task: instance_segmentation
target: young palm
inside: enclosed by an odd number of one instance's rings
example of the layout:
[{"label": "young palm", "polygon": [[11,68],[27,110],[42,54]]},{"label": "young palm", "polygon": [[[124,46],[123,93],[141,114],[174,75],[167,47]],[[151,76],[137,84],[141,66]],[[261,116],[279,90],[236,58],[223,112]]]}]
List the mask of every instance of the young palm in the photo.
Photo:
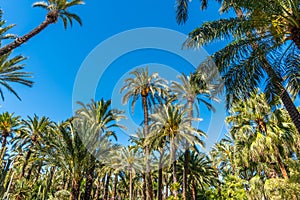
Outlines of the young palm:
[{"label": "young palm", "polygon": [[46,0],[48,1],[43,1],[37,2],[33,4],[33,7],[40,7],[47,10],[48,12],[46,16],[46,18],[41,24],[31,31],[23,36],[17,38],[12,42],[8,44],[1,48],[0,49],[0,56],[2,56],[8,53],[14,49],[18,47],[39,33],[43,30],[49,25],[57,22],[60,17],[63,20],[64,28],[67,28],[68,22],[69,22],[71,26],[73,24],[73,20],[77,21],[81,26],[82,23],[80,17],[77,15],[68,11],[69,8],[77,5],[81,5],[85,3],[84,2],[80,0],[73,0],[69,1],[65,0]]},{"label": "young palm", "polygon": [[123,112],[119,111],[115,109],[110,109],[111,101],[105,101],[102,99],[96,102],[93,99],[91,103],[86,105],[79,103],[82,107],[81,109],[77,110],[75,118],[79,120],[87,121],[91,126],[96,126],[99,130],[98,134],[96,131],[94,134],[87,138],[89,140],[83,140],[84,144],[88,146],[91,153],[89,165],[86,172],[87,179],[86,184],[86,188],[85,192],[84,199],[91,199],[91,194],[94,178],[94,172],[96,164],[96,160],[93,153],[94,152],[99,155],[100,154],[106,154],[105,150],[106,151],[110,149],[107,147],[112,145],[106,145],[108,146],[101,149],[98,143],[95,146],[95,148],[91,148],[91,143],[95,141],[104,141],[108,139],[108,137],[112,136],[116,137],[112,129],[118,127],[125,128],[116,122],[126,117],[122,116]]},{"label": "young palm", "polygon": [[134,176],[137,172],[142,170],[142,159],[143,161],[142,155],[137,152],[133,149],[123,147],[114,155],[113,156],[111,160],[112,160],[112,166],[116,171],[120,171],[121,170],[129,173],[129,199],[132,200],[134,199],[133,192],[133,178]]},{"label": "young palm", "polygon": [[0,130],[2,142],[0,156],[0,160],[2,160],[4,158],[6,151],[7,138],[10,137],[12,137],[12,133],[13,134],[20,131],[20,117],[18,116],[14,116],[14,113],[10,113],[7,112],[0,114]]},{"label": "young palm", "polygon": [[[189,160],[188,167],[189,173],[187,178],[187,182],[189,186],[190,189],[191,187],[191,198],[192,200],[196,200],[197,198],[197,189],[199,188],[203,191],[204,191],[206,187],[215,186],[216,186],[218,181],[216,177],[216,172],[212,166],[212,162],[208,157],[208,156],[202,153],[198,153],[194,151],[191,151],[189,155]],[[182,155],[179,159],[178,166],[178,171],[177,169],[179,175],[182,174],[182,169],[184,168],[185,164],[185,159]]]},{"label": "young palm", "polygon": [[[181,142],[186,141],[190,144],[198,144],[204,146],[204,142],[198,138],[206,135],[201,130],[193,128],[190,123],[191,119],[186,116],[187,110],[181,108],[177,105],[167,104],[168,105],[159,106],[154,113],[149,116],[152,122],[150,130],[151,130],[151,136],[148,138],[157,138],[158,141],[161,138],[165,138],[170,144],[170,154],[171,152],[170,160],[172,164],[173,174],[173,182],[175,186],[177,184],[176,167],[176,155],[179,145],[186,145]],[[178,193],[176,189],[174,189],[172,194],[176,197]]]},{"label": "young palm", "polygon": [[24,129],[19,136],[15,138],[16,143],[15,144],[24,149],[27,153],[25,157],[25,160],[22,168],[21,177],[24,177],[26,168],[33,152],[37,149],[37,152],[44,143],[44,138],[46,137],[44,136],[49,134],[52,128],[53,124],[53,122],[51,122],[49,118],[44,116],[40,118],[38,116],[34,115],[34,117],[28,117],[27,121],[23,119]]},{"label": "young palm", "polygon": [[[157,101],[161,101],[162,97],[167,96],[167,92],[166,90],[167,86],[167,82],[163,79],[159,77],[158,73],[154,73],[150,75],[147,68],[139,68],[129,73],[134,77],[125,79],[125,85],[121,89],[121,93],[126,90],[127,90],[123,97],[122,102],[127,104],[131,98],[131,105],[132,111],[134,111],[134,107],[137,100],[140,98],[142,99],[143,112],[144,116],[144,132],[146,137],[148,136],[149,114],[149,107]],[[153,194],[151,176],[149,158],[150,152],[148,146],[145,147],[146,161],[146,165],[147,187],[147,195],[149,199],[153,200]]]},{"label": "young palm", "polygon": [[[183,103],[188,110],[188,116],[191,120],[194,116],[194,109],[196,109],[199,116],[199,105],[200,103],[204,103],[207,107],[209,109],[214,111],[214,110],[213,106],[206,100],[216,100],[217,102],[217,99],[213,97],[212,93],[213,93],[212,85],[209,84],[208,81],[202,80],[202,84],[197,83],[191,80],[191,76],[187,76],[183,74],[177,77],[182,81],[180,83],[173,81],[171,83],[171,88],[170,86],[171,91],[175,93],[176,98],[178,99],[180,103]],[[189,154],[188,144],[185,153],[185,159],[186,159],[184,168],[183,181],[183,198],[186,200],[187,196],[186,192],[187,188],[186,189],[187,178],[186,178],[188,173],[187,169]],[[189,123],[192,125],[192,122]]]}]

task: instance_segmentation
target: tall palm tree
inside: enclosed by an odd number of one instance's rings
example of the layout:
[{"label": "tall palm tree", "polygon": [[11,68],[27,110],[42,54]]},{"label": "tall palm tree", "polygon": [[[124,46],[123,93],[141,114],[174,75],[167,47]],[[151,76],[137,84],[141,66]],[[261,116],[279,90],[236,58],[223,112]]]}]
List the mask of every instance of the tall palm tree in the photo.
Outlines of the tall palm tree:
[{"label": "tall palm tree", "polygon": [[20,131],[20,117],[18,116],[14,116],[14,113],[10,113],[7,112],[0,114],[0,130],[2,142],[1,143],[1,153],[0,151],[1,160],[3,159],[6,151],[7,138],[10,136],[12,136],[12,134]]},{"label": "tall palm tree", "polygon": [[[24,65],[20,63],[26,59],[26,58],[20,55],[21,56],[16,56],[12,58],[9,58],[10,54],[9,52],[8,54],[0,56],[0,85],[7,89],[8,91],[12,93],[20,100],[20,98],[16,91],[13,88],[9,83],[18,83],[27,86],[31,87],[33,83],[29,78],[32,78],[31,74],[27,72],[23,72],[22,70],[24,69]],[[3,101],[4,99],[3,88],[0,88],[0,94]]]},{"label": "tall palm tree", "polygon": [[[168,94],[166,90],[167,86],[167,82],[163,79],[159,77],[158,73],[154,73],[150,75],[147,68],[139,68],[129,73],[134,77],[132,78],[126,78],[124,85],[121,89],[121,93],[126,90],[127,90],[123,97],[122,102],[125,103],[129,102],[130,99],[132,99],[131,102],[132,111],[134,111],[134,107],[136,102],[139,98],[142,98],[142,102],[144,118],[144,132],[146,137],[148,136],[149,114],[149,108],[156,100],[161,101],[162,97],[166,96]],[[152,185],[149,158],[150,153],[148,145],[145,148],[146,161],[147,193],[147,197],[152,200],[153,198],[153,192]]]},{"label": "tall palm tree", "polygon": [[69,0],[71,1],[63,0],[46,0],[48,1],[43,1],[37,2],[33,4],[33,7],[40,7],[47,10],[48,12],[46,16],[46,18],[41,24],[31,31],[23,36],[17,38],[12,42],[8,44],[1,48],[0,49],[0,56],[2,56],[8,53],[14,49],[18,47],[39,33],[43,30],[49,25],[57,22],[60,17],[63,20],[64,28],[66,28],[68,23],[69,22],[71,26],[73,20],[77,21],[81,26],[82,23],[80,17],[77,15],[68,11],[69,8],[77,5],[81,5],[85,3],[84,2],[80,0]]},{"label": "tall palm tree", "polygon": [[[76,111],[76,116],[74,117],[80,120],[85,120],[93,126],[97,126],[100,133],[96,133],[95,137],[89,137],[89,141],[84,141],[85,144],[89,144],[95,140],[102,140],[112,136],[116,137],[112,129],[116,127],[125,128],[116,122],[126,117],[122,116],[123,112],[115,109],[110,109],[111,101],[105,101],[102,99],[99,101],[95,102],[93,99],[91,103],[85,105],[79,102],[79,104],[83,107]],[[86,173],[87,178],[86,183],[86,188],[84,198],[87,200],[91,198],[92,187],[94,180],[94,172],[96,165],[96,159],[92,153],[90,156],[90,161]],[[89,149],[91,153],[97,151],[97,154],[101,153],[98,148],[100,147],[97,145],[95,150],[95,148]],[[87,146],[90,148],[92,145]]]},{"label": "tall palm tree", "polygon": [[[172,105],[170,102],[169,104],[160,106],[157,107],[156,112],[155,112],[149,116],[152,122],[151,127],[151,134],[150,138],[165,138],[170,142],[170,154],[171,152],[170,161],[171,165],[172,163],[173,177],[173,182],[175,186],[177,184],[176,165],[176,156],[177,150],[183,139],[190,144],[199,144],[204,146],[203,141],[198,137],[205,136],[205,133],[198,129],[192,127],[190,123],[191,119],[186,116],[187,110],[181,108],[177,105]],[[173,188],[173,193],[174,197],[177,197],[177,189]]]},{"label": "tall palm tree", "polygon": [[[191,76],[187,76],[183,74],[177,77],[182,82],[180,83],[173,81],[171,82],[171,86],[170,88],[172,92],[174,92],[176,97],[179,101],[179,102],[184,104],[189,111],[188,112],[188,116],[191,120],[194,116],[194,109],[195,107],[199,116],[199,105],[200,103],[204,103],[207,107],[209,109],[214,111],[214,110],[213,106],[206,100],[218,100],[212,96],[213,90],[208,81],[203,80],[201,86],[200,84],[193,81],[192,82]],[[186,190],[187,176],[188,172],[187,169],[189,154],[189,148],[187,144],[185,152],[185,162],[183,178],[183,196],[184,200],[188,199],[187,198]],[[192,125],[192,122],[190,122],[190,125]]]},{"label": "tall palm tree", "polygon": [[[278,62],[282,57],[290,57],[281,52],[278,53],[278,49],[281,48],[285,51],[295,45],[295,41],[288,47],[285,38],[287,33],[273,34],[273,29],[268,19],[265,23],[261,18],[257,19],[257,16],[260,11],[253,3],[247,3],[237,0],[233,1],[223,1],[223,10],[226,11],[230,8],[234,9],[237,15],[235,18],[223,19],[205,23],[190,33],[189,38],[185,44],[189,48],[210,43],[215,40],[232,37],[233,41],[224,48],[218,51],[212,56],[222,75],[225,81],[227,95],[228,105],[241,97],[248,98],[251,92],[253,92],[257,87],[262,86],[262,80],[266,80],[265,89],[271,100],[276,96],[280,96],[281,99],[295,125],[300,134],[300,115],[284,86],[282,71],[278,66]],[[266,12],[266,15],[272,15],[271,9],[282,9],[276,16],[278,18],[282,17],[287,20],[284,7],[291,9],[296,1],[292,3],[288,1],[284,1],[281,6],[280,1],[276,1],[276,3],[265,10],[261,10],[261,13]],[[265,5],[269,4],[269,0],[259,4],[262,9],[262,4]],[[296,11],[291,11],[290,15],[298,15]],[[243,15],[242,9],[247,11],[246,15]],[[268,75],[267,79],[263,78],[266,73]],[[288,20],[297,19],[288,17]]]}]

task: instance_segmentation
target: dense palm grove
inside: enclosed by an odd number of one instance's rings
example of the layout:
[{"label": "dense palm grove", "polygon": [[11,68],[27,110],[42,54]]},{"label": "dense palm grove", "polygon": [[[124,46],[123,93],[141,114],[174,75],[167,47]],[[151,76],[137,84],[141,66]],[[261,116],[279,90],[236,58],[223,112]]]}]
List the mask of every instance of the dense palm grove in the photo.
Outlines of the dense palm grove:
[{"label": "dense palm grove", "polygon": [[[60,199],[83,200],[136,199],[150,200],[177,199],[254,199],[300,199],[300,114],[296,103],[300,87],[300,61],[299,57],[300,41],[300,13],[299,0],[250,1],[224,0],[218,1],[221,5],[220,12],[234,11],[236,16],[203,23],[191,33],[184,45],[188,48],[194,48],[221,39],[228,39],[228,45],[216,52],[198,67],[196,71],[188,75],[182,74],[178,76],[178,80],[167,81],[157,73],[150,73],[147,67],[134,70],[128,74],[121,90],[123,103],[131,106],[133,114],[135,109],[142,108],[141,126],[134,134],[130,133],[130,145],[126,146],[117,143],[117,131],[126,129],[121,123],[126,117],[123,111],[112,107],[110,99],[92,100],[87,104],[78,102],[80,107],[71,118],[56,123],[46,116],[29,116],[24,118],[16,114],[3,111],[0,115],[0,132],[1,138],[0,161],[0,195],[2,199]],[[3,87],[20,99],[17,93],[10,84],[14,82],[28,86],[32,86],[31,74],[23,71],[24,56],[14,56],[12,51],[46,28],[61,19],[65,28],[74,21],[81,23],[79,16],[68,11],[70,7],[85,4],[78,0],[50,0],[33,4],[33,6],[45,8],[48,12],[44,22],[24,36],[19,37],[7,32],[15,25],[6,25],[5,20],[0,21],[1,43],[6,43],[0,47],[0,94],[3,101],[5,94]],[[228,131],[223,138],[212,147],[208,153],[204,153],[204,137],[210,137],[196,126],[200,121],[200,105],[205,105],[210,111],[215,111],[211,101],[219,102],[219,97],[223,92],[226,96],[227,114],[226,121]],[[188,11],[193,2],[185,0],[176,0],[177,21],[180,25],[188,20]],[[207,0],[201,0],[203,10],[208,6]],[[212,69],[212,62],[218,67]]]}]

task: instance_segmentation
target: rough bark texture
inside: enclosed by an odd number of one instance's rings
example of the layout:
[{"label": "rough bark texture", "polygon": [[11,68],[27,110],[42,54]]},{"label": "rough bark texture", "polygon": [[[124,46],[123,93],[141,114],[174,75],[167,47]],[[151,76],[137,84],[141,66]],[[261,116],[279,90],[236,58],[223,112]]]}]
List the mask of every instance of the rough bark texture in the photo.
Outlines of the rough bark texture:
[{"label": "rough bark texture", "polygon": [[[184,158],[184,166],[183,181],[182,185],[183,193],[182,192],[183,198],[185,200],[187,200],[187,177],[189,172],[188,171],[189,155],[189,145],[186,141],[185,147]],[[193,103],[194,103],[192,99],[188,99],[188,106],[189,112],[188,114],[190,119],[192,119],[193,115]],[[192,121],[190,121],[190,125],[192,125]]]},{"label": "rough bark texture", "polygon": [[104,200],[108,200],[109,192],[109,185],[111,176],[111,172],[110,171],[107,175],[105,185]]},{"label": "rough bark texture", "polygon": [[4,131],[2,135],[2,143],[0,156],[2,156],[1,159],[4,159],[6,148],[7,138],[9,134],[7,131]]},{"label": "rough bark texture", "polygon": [[81,180],[77,180],[74,178],[73,177],[72,184],[71,193],[70,200],[78,200],[79,198],[80,188]]},{"label": "rough bark texture", "polygon": [[4,55],[23,44],[46,28],[48,25],[53,23],[57,21],[58,17],[58,12],[54,10],[48,13],[45,20],[37,27],[31,31],[27,34],[14,40],[13,42],[1,48],[0,49],[0,56]]},{"label": "rough bark texture", "polygon": [[85,189],[84,198],[82,199],[86,200],[90,200],[91,198],[91,193],[93,186],[94,177],[95,163],[95,159],[91,154],[91,162],[88,169],[86,171],[86,180]]},{"label": "rough bark texture", "polygon": [[143,186],[142,184],[143,192],[142,190],[143,196],[143,200],[147,200],[147,196],[146,181],[146,177],[145,173],[142,174],[143,182]]},{"label": "rough bark texture", "polygon": [[162,191],[163,187],[162,183],[163,175],[162,162],[161,164],[162,160],[161,160],[163,155],[161,155],[159,162],[158,177],[158,193],[157,197],[158,195],[158,200],[162,200],[163,198]]},{"label": "rough bark texture", "polygon": [[285,179],[289,179],[289,177],[285,167],[279,154],[278,150],[276,150],[275,155],[276,159],[282,174]]},{"label": "rough bark texture", "polygon": [[[151,176],[150,163],[149,157],[150,155],[150,150],[148,144],[145,148],[146,156],[146,174],[147,192],[147,199],[149,200],[153,200],[153,192]],[[142,95],[142,100],[144,116],[144,129],[145,137],[149,136],[148,135],[148,123],[149,125],[148,116],[148,110],[147,97],[147,93],[143,94]]]},{"label": "rough bark texture", "polygon": [[129,199],[132,200],[133,200],[133,182],[132,169],[130,169],[129,172],[130,178],[130,182],[129,195]]},{"label": "rough bark texture", "polygon": [[112,200],[116,200],[117,198],[117,189],[118,179],[118,175],[116,172],[114,175],[114,184],[113,195]]},{"label": "rough bark texture", "polygon": [[295,43],[299,50],[300,50],[300,28],[297,28],[295,27],[291,29],[291,33],[292,41]]},{"label": "rough bark texture", "polygon": [[197,195],[196,197],[197,191],[196,193],[196,188],[195,184],[193,184],[192,189],[192,198],[193,200],[197,200]]},{"label": "rough bark texture", "polygon": [[22,169],[21,178],[24,177],[25,173],[25,168],[26,170],[27,165],[32,153],[31,149],[29,147],[29,149],[26,155],[24,164],[23,165]]},{"label": "rough bark texture", "polygon": [[[177,184],[176,166],[176,148],[174,143],[172,141],[171,145],[171,149],[172,163],[173,179],[173,183],[174,185]],[[172,192],[174,197],[176,198],[178,194],[178,192],[176,188],[175,186]]]}]

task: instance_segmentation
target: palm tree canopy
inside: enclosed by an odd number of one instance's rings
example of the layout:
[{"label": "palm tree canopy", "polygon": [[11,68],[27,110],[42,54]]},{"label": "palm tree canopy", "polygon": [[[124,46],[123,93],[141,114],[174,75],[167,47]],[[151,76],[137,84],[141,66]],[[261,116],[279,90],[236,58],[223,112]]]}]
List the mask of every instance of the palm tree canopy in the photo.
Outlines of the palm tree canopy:
[{"label": "palm tree canopy", "polygon": [[167,85],[167,81],[163,79],[159,76],[157,72],[150,75],[148,69],[148,67],[144,68],[139,68],[129,73],[134,77],[130,78],[126,78],[124,86],[123,86],[120,91],[121,93],[126,90],[127,90],[122,99],[123,104],[127,103],[132,97],[131,105],[132,113],[134,110],[135,104],[137,100],[141,97],[149,97],[149,105],[155,103],[155,99],[160,101],[161,98],[163,98],[168,95],[167,90],[166,92]]},{"label": "palm tree canopy", "polygon": [[194,120],[201,120],[198,118],[194,118],[190,119],[187,115],[187,110],[182,108],[177,105],[168,104],[157,107],[157,112],[155,112],[149,116],[152,122],[150,126],[150,132],[149,139],[152,138],[156,139],[161,137],[164,138],[166,137],[168,141],[173,141],[174,144],[179,145],[185,140],[190,144],[196,144],[204,147],[204,142],[199,138],[206,135],[204,132],[191,126],[190,122]]},{"label": "palm tree canopy", "polygon": [[63,20],[64,28],[67,28],[67,24],[70,23],[71,27],[73,23],[73,20],[77,21],[81,26],[82,24],[82,22],[79,16],[73,13],[68,12],[68,9],[73,6],[79,5],[83,5],[84,3],[84,1],[78,0],[73,0],[69,1],[65,0],[46,0],[48,1],[43,1],[37,2],[33,4],[33,7],[40,7],[49,11],[48,15],[47,13],[47,18],[53,23],[57,22],[58,18],[60,18]]},{"label": "palm tree canopy", "polygon": [[[25,57],[21,56],[16,56],[12,58],[9,58],[10,54],[10,53],[0,57],[0,85],[7,89],[8,91],[12,93],[20,100],[21,100],[20,96],[17,93],[9,83],[18,83],[27,86],[31,87],[34,81],[28,80],[32,77],[31,73],[21,71],[24,69],[24,65],[20,63],[26,59]],[[0,94],[3,101],[4,99],[4,95],[3,90],[4,89],[0,88]]]}]

